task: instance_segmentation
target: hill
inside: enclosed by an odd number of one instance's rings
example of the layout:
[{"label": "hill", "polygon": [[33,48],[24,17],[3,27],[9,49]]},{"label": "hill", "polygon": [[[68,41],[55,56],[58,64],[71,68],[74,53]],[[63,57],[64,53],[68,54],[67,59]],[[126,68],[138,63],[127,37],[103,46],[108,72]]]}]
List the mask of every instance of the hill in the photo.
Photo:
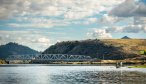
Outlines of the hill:
[{"label": "hill", "polygon": [[94,58],[105,59],[120,59],[133,58],[141,55],[139,55],[139,50],[143,50],[146,49],[146,40],[142,39],[106,39],[102,40],[94,39],[93,40],[89,39],[90,40],[76,41],[69,41],[57,43],[56,44],[51,46],[42,53],[47,54],[73,54],[88,55]]},{"label": "hill", "polygon": [[11,43],[9,43],[5,45],[1,45],[0,48],[0,59],[4,59],[10,55],[13,55],[16,54],[14,55],[19,54],[37,54],[38,52],[26,46],[20,45],[19,44],[10,42]]},{"label": "hill", "polygon": [[125,36],[120,39],[131,39],[127,36]]}]

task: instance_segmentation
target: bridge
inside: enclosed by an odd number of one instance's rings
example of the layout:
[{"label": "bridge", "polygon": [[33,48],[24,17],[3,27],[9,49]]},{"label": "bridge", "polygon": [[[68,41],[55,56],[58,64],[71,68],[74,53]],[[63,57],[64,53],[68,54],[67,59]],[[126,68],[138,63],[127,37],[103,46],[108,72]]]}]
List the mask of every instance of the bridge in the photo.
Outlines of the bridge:
[{"label": "bridge", "polygon": [[6,61],[22,60],[26,60],[37,61],[92,61],[97,59],[93,59],[89,56],[81,55],[75,55],[61,54],[36,54],[34,55],[10,55],[7,59],[6,57]]}]

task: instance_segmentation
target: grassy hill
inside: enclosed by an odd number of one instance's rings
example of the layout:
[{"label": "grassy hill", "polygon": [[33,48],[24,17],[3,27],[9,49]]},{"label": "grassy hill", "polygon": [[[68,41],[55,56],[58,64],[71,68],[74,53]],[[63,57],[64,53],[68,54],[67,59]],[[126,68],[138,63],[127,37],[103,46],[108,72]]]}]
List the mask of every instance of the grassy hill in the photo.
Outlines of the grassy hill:
[{"label": "grassy hill", "polygon": [[129,52],[130,53],[134,53],[139,54],[139,51],[142,50],[146,50],[146,39],[103,39],[105,40],[101,40],[106,44],[112,44],[113,46],[122,48],[124,51],[128,53]]},{"label": "grassy hill", "polygon": [[5,45],[1,45],[0,48],[0,59],[4,59],[8,57],[10,55],[24,54],[37,54],[38,52],[26,46],[20,45],[19,44],[10,42],[11,43],[9,43]]},{"label": "grassy hill", "polygon": [[42,53],[49,54],[73,54],[88,55],[94,58],[96,58],[103,59],[103,55],[104,57],[104,59],[121,59],[131,58],[140,57],[141,55],[139,54],[139,50],[145,50],[146,48],[146,40],[144,39],[105,39],[101,40],[95,39],[88,39],[90,40],[74,41],[66,41],[58,43],[55,43],[57,44],[51,46]]},{"label": "grassy hill", "polygon": [[101,40],[106,44],[110,44],[116,47],[118,47],[122,48],[122,49],[125,54],[130,54],[128,55],[133,54],[135,54],[135,58],[133,59],[137,58],[135,59],[141,59],[146,58],[145,55],[140,55],[140,51],[142,50],[146,51],[146,39],[103,39],[105,40]]}]

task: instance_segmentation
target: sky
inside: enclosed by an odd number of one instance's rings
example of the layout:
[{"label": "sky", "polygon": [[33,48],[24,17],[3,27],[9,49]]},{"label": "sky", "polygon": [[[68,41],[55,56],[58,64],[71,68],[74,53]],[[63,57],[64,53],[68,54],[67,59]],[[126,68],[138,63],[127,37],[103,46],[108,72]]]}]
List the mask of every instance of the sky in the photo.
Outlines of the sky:
[{"label": "sky", "polygon": [[5,43],[11,42],[15,42],[24,45],[28,46],[33,49],[40,51],[44,50],[50,46],[58,42],[64,41],[92,39],[116,39],[120,38],[124,36],[127,36],[131,38],[135,38],[146,39],[146,0],[0,0],[0,45],[7,44]]}]

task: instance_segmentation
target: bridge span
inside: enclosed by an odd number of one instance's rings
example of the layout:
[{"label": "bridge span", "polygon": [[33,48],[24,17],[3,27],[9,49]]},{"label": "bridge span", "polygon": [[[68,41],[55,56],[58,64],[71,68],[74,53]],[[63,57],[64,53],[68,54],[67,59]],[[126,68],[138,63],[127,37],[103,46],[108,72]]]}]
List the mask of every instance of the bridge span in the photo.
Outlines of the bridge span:
[{"label": "bridge span", "polygon": [[91,56],[79,55],[75,55],[61,54],[36,54],[34,55],[11,55],[5,60],[8,61],[20,60],[24,60],[39,61],[92,61],[97,60],[90,57]]}]

